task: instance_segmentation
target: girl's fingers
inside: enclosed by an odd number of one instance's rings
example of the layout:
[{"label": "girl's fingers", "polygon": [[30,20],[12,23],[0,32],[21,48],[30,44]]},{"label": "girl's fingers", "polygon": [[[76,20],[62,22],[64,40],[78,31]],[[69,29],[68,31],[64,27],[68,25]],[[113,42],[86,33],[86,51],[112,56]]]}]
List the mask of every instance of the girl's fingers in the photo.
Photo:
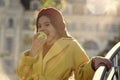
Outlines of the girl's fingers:
[{"label": "girl's fingers", "polygon": [[36,33],[33,38],[34,40],[37,39],[37,38],[39,34],[40,33]]}]

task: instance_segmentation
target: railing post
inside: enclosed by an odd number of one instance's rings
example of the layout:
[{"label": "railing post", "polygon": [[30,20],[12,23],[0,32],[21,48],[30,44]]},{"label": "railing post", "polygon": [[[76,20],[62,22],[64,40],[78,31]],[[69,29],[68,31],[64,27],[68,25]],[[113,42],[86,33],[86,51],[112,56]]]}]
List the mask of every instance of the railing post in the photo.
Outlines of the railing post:
[{"label": "railing post", "polygon": [[[118,55],[117,53],[113,60],[113,66],[111,70],[112,70],[108,76],[107,80],[111,80],[111,79],[114,80],[120,80],[120,76],[118,75],[120,75],[120,71],[119,60],[119,54],[120,52],[118,52]],[[112,78],[113,78],[114,79],[112,79]]]},{"label": "railing post", "polygon": [[118,80],[120,80],[120,75],[119,77],[120,73],[120,66],[119,59],[120,51],[117,53],[119,53],[118,56]]},{"label": "railing post", "polygon": [[119,70],[118,59],[118,55],[120,54],[117,54],[113,60],[113,66],[115,70],[115,72],[113,76],[113,80],[119,80]]}]

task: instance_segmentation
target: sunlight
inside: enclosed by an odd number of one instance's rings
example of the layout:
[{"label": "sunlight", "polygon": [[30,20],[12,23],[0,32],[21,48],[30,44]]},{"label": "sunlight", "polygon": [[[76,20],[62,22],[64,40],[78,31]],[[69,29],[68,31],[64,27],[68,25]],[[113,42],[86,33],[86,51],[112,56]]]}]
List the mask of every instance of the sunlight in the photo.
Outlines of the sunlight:
[{"label": "sunlight", "polygon": [[4,71],[2,64],[2,61],[0,59],[0,64],[1,62],[0,67],[0,80],[10,80],[8,77],[8,76]]},{"label": "sunlight", "polygon": [[89,9],[91,13],[96,14],[102,14],[106,13],[107,14],[112,14],[110,13],[116,14],[117,9],[118,1],[114,0],[103,0],[105,1],[97,0],[87,0],[87,5],[86,5],[88,9]]},{"label": "sunlight", "polygon": [[118,3],[117,1],[111,1],[110,3],[110,0],[106,6],[105,11],[106,14],[112,14],[110,13],[115,14],[117,13],[117,9]]}]

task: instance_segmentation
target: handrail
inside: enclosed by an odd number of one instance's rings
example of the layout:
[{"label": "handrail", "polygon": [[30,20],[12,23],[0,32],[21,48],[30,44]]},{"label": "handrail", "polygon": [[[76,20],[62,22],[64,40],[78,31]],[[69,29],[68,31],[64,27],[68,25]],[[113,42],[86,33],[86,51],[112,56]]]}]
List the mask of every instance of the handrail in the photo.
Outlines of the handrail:
[{"label": "handrail", "polygon": [[113,60],[113,58],[117,55],[120,50],[120,42],[118,42],[108,53],[105,57],[108,59]]},{"label": "handrail", "polygon": [[[119,53],[120,49],[120,42],[119,42],[107,53],[108,54],[104,57],[111,60],[111,62],[118,53]],[[103,79],[105,76],[106,70],[105,66],[100,66],[96,71],[94,75],[93,80],[97,80],[95,79],[100,80],[105,80]],[[100,74],[100,72],[101,72],[101,73]]]}]

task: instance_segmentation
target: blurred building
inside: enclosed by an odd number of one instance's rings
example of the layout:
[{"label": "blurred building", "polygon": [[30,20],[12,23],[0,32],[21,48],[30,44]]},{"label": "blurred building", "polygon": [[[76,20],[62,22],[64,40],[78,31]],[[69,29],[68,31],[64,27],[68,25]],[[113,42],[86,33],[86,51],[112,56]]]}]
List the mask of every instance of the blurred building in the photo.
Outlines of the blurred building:
[{"label": "blurred building", "polygon": [[[120,15],[119,17],[120,10],[119,6],[120,2],[116,3],[118,4],[118,6],[114,6],[110,5],[115,8],[113,9],[109,9],[109,11],[105,11],[105,10],[100,13],[99,9],[103,6],[99,6],[92,4],[92,7],[94,10],[93,12],[90,8],[91,6],[87,6],[87,0],[67,0],[68,2],[65,10],[63,11],[65,15],[68,22],[67,21],[69,31],[79,42],[83,47],[88,55],[91,57],[98,54],[101,51],[106,47],[108,40],[113,40],[115,37],[120,35]],[[100,4],[102,3],[97,3]]]},{"label": "blurred building", "polygon": [[40,5],[39,0],[34,0],[29,3],[30,5],[30,9],[28,10],[21,4],[20,0],[0,0],[0,57],[3,62],[3,68],[8,76],[10,77],[10,80],[17,80],[16,77],[16,76],[15,72],[16,68],[19,58],[24,50],[28,49],[29,47],[30,49],[31,38],[33,35],[34,31],[32,27],[31,27],[34,23],[35,25],[34,16],[34,10],[35,10],[40,7]]},{"label": "blurred building", "polygon": [[[30,48],[31,46],[31,39],[34,33],[34,29],[35,28],[31,27],[35,25],[35,20],[34,11],[39,9],[41,6],[39,0],[22,0],[25,1],[30,1],[28,2],[24,2],[27,4],[22,4],[25,3],[19,0],[0,0],[0,57],[4,63],[3,66],[6,72],[9,76],[11,80],[17,80],[15,74],[15,70],[19,59],[23,51]],[[119,35],[120,19],[118,13],[120,13],[120,9],[118,9],[117,15],[115,14],[110,14],[108,15],[107,13],[99,14],[94,15],[86,6],[86,0],[67,0],[66,7],[63,11],[64,16],[67,24],[67,26],[69,33],[75,37],[83,47],[86,51],[89,56],[91,57],[98,54],[99,52],[105,48],[108,40],[114,39],[114,37]]]}]

